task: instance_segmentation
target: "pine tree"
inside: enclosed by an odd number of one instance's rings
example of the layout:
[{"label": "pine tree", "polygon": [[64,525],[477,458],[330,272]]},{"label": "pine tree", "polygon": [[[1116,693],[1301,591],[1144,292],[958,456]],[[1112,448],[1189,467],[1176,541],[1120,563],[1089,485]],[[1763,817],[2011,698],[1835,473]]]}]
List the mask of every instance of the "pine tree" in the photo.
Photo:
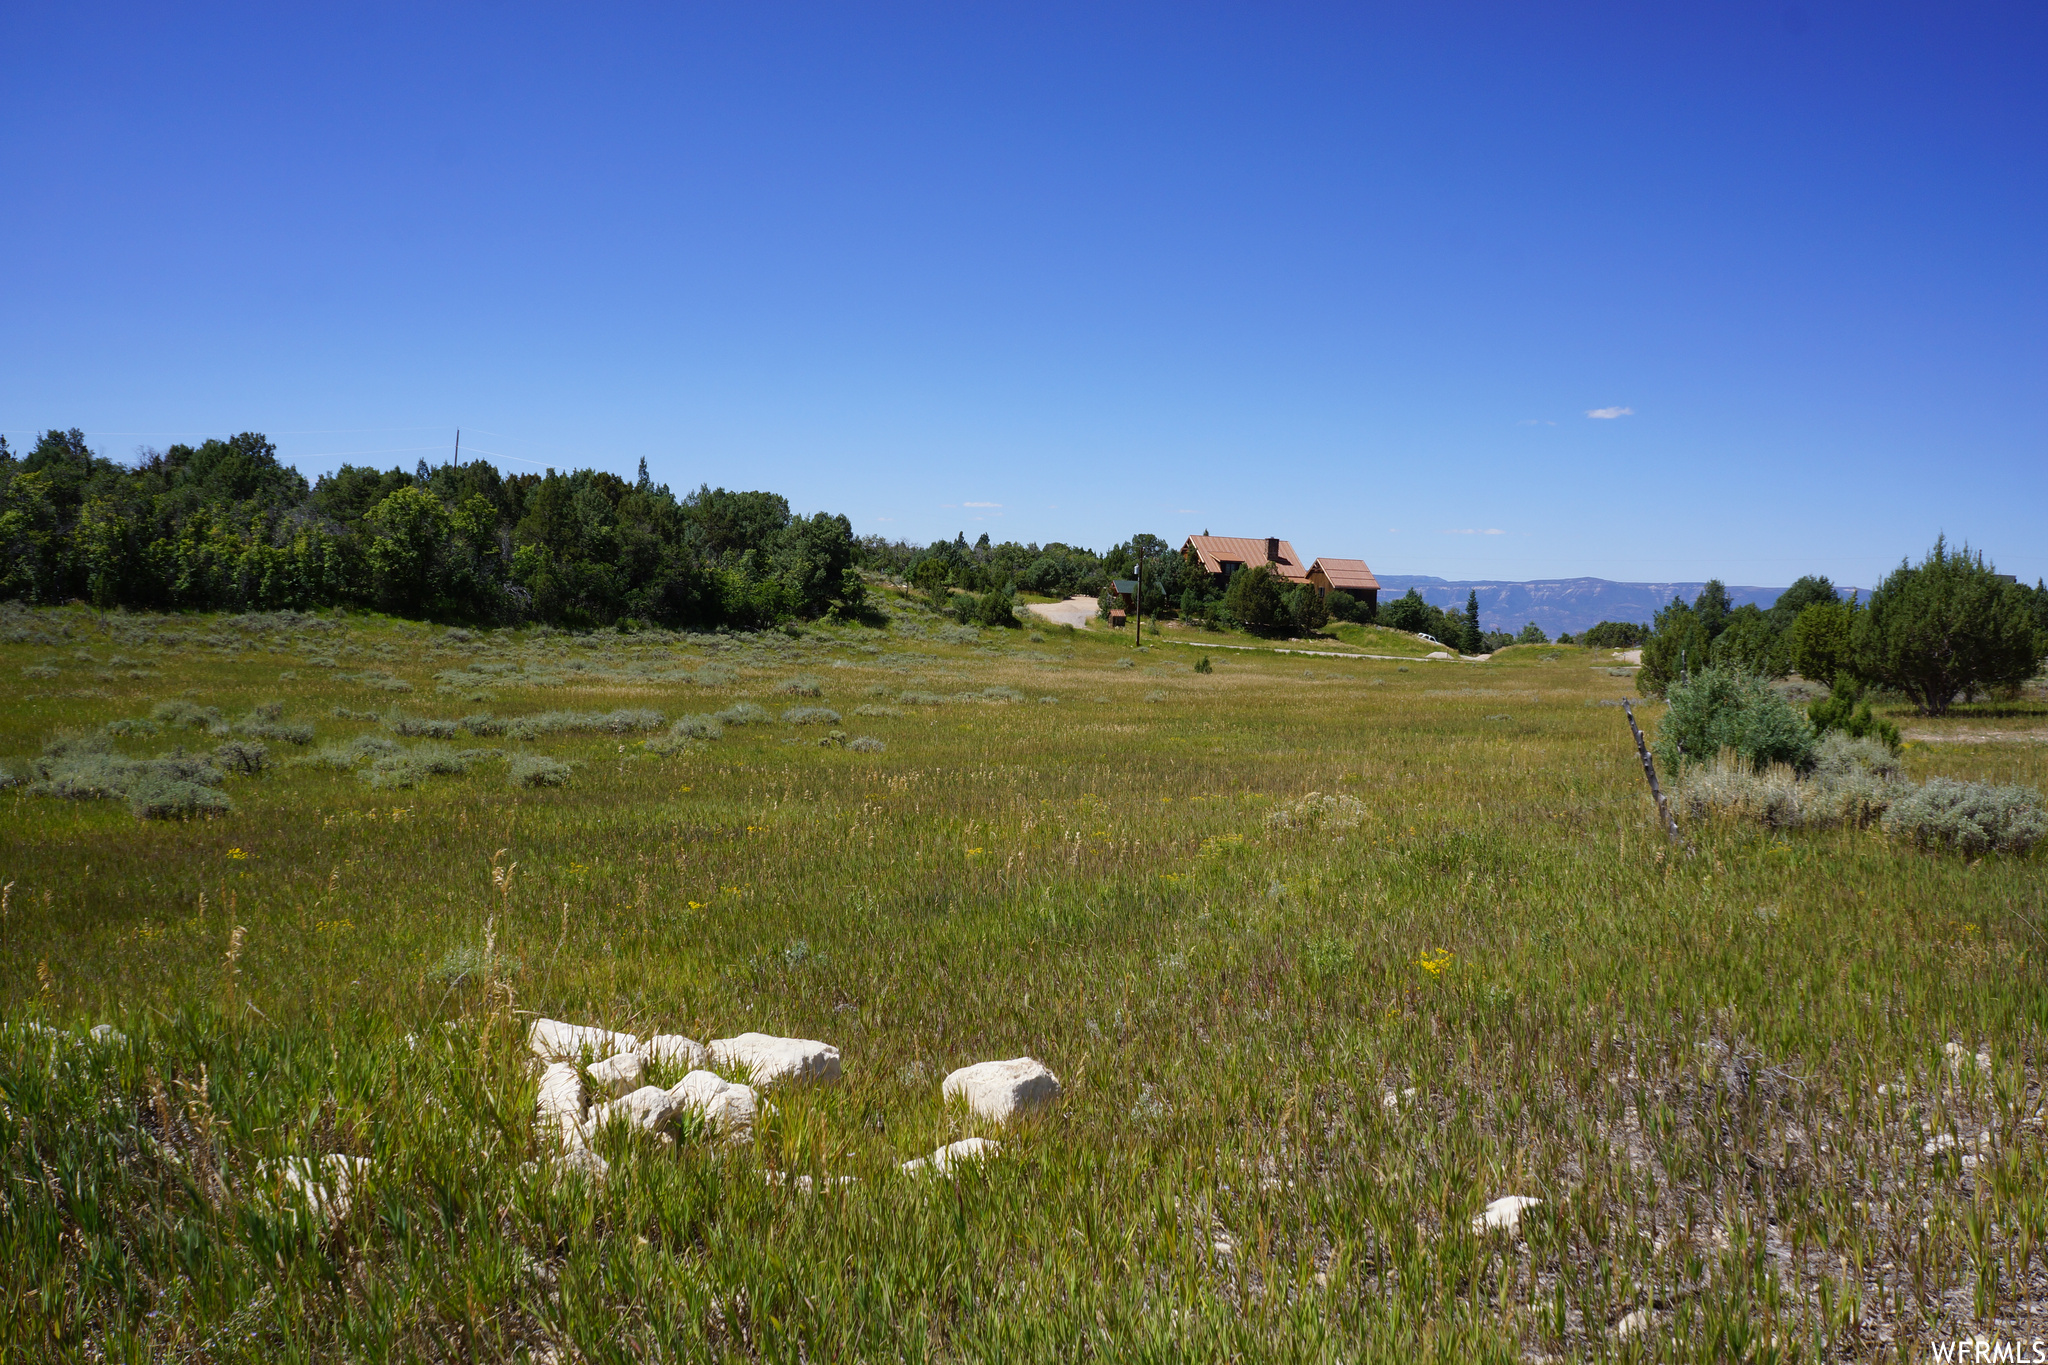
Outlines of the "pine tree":
[{"label": "pine tree", "polygon": [[1469,591],[1464,618],[1464,640],[1461,652],[1470,653],[1477,653],[1483,650],[1483,636],[1480,623],[1480,614],[1475,591]]},{"label": "pine tree", "polygon": [[636,483],[637,490],[645,491],[649,486],[649,475],[646,461],[644,456],[639,459]]}]

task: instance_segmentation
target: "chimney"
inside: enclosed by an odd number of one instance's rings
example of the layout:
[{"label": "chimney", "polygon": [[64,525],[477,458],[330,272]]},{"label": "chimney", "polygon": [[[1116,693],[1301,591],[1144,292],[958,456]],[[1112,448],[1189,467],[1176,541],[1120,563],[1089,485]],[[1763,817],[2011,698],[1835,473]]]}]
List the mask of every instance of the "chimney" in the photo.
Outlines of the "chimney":
[{"label": "chimney", "polygon": [[1269,564],[1277,564],[1279,560],[1279,547],[1280,543],[1278,537],[1267,537],[1266,542],[1266,557]]}]

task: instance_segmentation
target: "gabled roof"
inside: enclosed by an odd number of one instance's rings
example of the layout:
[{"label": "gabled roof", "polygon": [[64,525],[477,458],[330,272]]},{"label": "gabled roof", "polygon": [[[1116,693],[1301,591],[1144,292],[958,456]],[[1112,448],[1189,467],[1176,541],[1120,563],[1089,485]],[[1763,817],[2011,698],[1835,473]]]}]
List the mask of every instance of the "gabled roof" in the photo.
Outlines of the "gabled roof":
[{"label": "gabled roof", "polygon": [[1213,574],[1222,574],[1224,562],[1235,562],[1248,568],[1266,565],[1278,577],[1289,582],[1305,582],[1308,574],[1290,543],[1285,540],[1278,540],[1278,559],[1268,560],[1267,539],[1211,536],[1189,536],[1183,547],[1194,551],[1205,570]]},{"label": "gabled roof", "polygon": [[1333,589],[1378,591],[1379,585],[1365,561],[1354,559],[1320,558],[1311,565],[1310,573],[1321,570]]}]

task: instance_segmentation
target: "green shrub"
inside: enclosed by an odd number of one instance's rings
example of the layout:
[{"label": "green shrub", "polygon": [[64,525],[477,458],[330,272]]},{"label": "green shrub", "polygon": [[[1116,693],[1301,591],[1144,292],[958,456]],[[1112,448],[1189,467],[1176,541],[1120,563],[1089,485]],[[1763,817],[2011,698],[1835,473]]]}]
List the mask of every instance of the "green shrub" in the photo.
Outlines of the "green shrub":
[{"label": "green shrub", "polygon": [[680,718],[671,725],[669,732],[673,738],[682,739],[716,740],[723,735],[723,725],[717,717],[712,715],[688,715]]},{"label": "green shrub", "polygon": [[1195,673],[1207,675],[1213,673],[1213,668],[1209,656],[1205,655],[1200,657],[1193,670]]},{"label": "green shrub", "polygon": [[210,756],[213,764],[225,773],[241,776],[256,776],[270,765],[268,746],[256,741],[230,739],[215,747]]},{"label": "green shrub", "polygon": [[1710,668],[1694,674],[1690,681],[1670,683],[1666,695],[1670,707],[1658,727],[1656,755],[1668,772],[1676,772],[1688,763],[1705,763],[1728,751],[1758,771],[1774,763],[1804,770],[1811,762],[1816,737],[1804,718],[1769,686],[1768,680],[1753,674]]},{"label": "green shrub", "polygon": [[1707,666],[1710,636],[1699,615],[1680,599],[1674,598],[1671,604],[1656,614],[1654,631],[1642,646],[1642,665],[1636,677],[1637,690],[1644,696],[1663,697],[1671,685]]},{"label": "green shrub", "polygon": [[127,792],[130,811],[139,819],[170,819],[229,813],[234,809],[232,803],[225,794],[209,786],[159,773],[149,773],[138,779]]},{"label": "green shrub", "polygon": [[847,747],[853,751],[867,753],[882,753],[886,748],[885,742],[872,736],[858,736],[849,741]]},{"label": "green shrub", "polygon": [[286,722],[283,718],[284,708],[281,702],[269,702],[254,707],[231,727],[234,733],[251,739],[266,740],[303,746],[311,743],[314,736],[314,728],[311,724]]},{"label": "green shrub", "polygon": [[1224,595],[1222,611],[1234,621],[1247,628],[1255,630],[1270,629],[1288,620],[1287,607],[1278,582],[1266,566],[1260,565],[1240,570],[1233,574]]},{"label": "green shrub", "polygon": [[1304,583],[1296,586],[1288,596],[1288,615],[1296,627],[1305,631],[1318,631],[1328,624],[1331,613],[1321,591],[1311,584]]},{"label": "green shrub", "polygon": [[523,754],[514,756],[508,764],[508,780],[512,785],[530,788],[565,786],[573,773],[570,764],[541,755]]},{"label": "green shrub", "polygon": [[725,725],[746,725],[771,723],[775,717],[765,708],[750,702],[738,702],[715,714],[714,719]]},{"label": "green shrub", "polygon": [[219,709],[211,707],[202,707],[181,698],[157,703],[152,709],[150,719],[165,727],[211,730],[223,723]]},{"label": "green shrub", "polygon": [[816,678],[805,675],[799,675],[784,680],[777,684],[773,690],[779,694],[817,698],[823,696],[823,691]]},{"label": "green shrub", "polygon": [[1881,820],[1887,836],[1910,839],[1920,847],[1945,848],[1970,855],[1991,851],[2023,855],[2048,832],[2048,816],[2039,793],[2029,787],[1937,778],[1893,801]]},{"label": "green shrub", "polygon": [[842,720],[840,714],[831,708],[806,706],[787,708],[780,717],[784,723],[793,725],[816,724],[839,724]]},{"label": "green shrub", "polygon": [[1885,718],[1874,715],[1870,702],[1863,697],[1861,687],[1846,672],[1837,674],[1834,687],[1829,697],[1809,702],[1808,717],[1816,735],[1824,735],[1838,731],[1856,739],[1871,739],[1886,746],[1896,754],[1903,744],[1897,726]]},{"label": "green shrub", "polygon": [[458,724],[450,721],[406,716],[394,713],[385,719],[386,727],[396,734],[404,737],[452,740],[458,735]]}]

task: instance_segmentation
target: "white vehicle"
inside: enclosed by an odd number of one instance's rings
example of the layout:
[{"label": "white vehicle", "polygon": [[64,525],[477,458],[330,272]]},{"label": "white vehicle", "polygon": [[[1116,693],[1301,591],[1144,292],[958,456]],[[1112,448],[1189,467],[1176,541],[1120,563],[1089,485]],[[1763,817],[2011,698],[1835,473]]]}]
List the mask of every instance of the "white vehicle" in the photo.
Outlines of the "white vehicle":
[{"label": "white vehicle", "polygon": [[1441,642],[1434,637],[1426,633],[1417,632],[1417,637],[1433,644],[1441,645]]}]

